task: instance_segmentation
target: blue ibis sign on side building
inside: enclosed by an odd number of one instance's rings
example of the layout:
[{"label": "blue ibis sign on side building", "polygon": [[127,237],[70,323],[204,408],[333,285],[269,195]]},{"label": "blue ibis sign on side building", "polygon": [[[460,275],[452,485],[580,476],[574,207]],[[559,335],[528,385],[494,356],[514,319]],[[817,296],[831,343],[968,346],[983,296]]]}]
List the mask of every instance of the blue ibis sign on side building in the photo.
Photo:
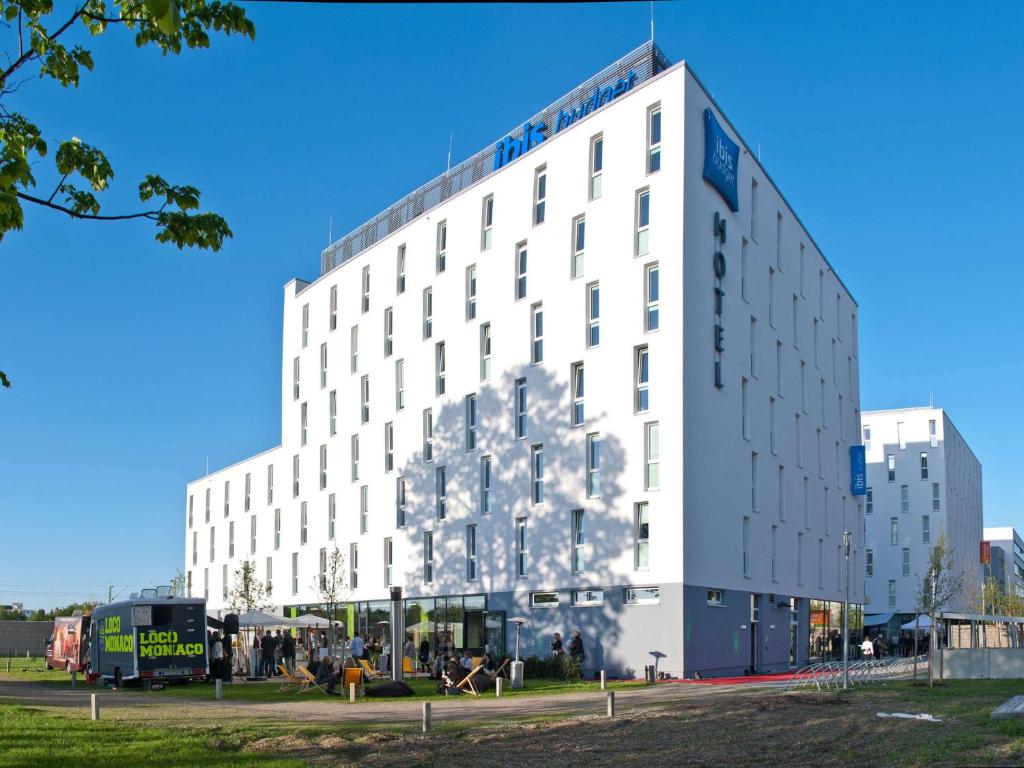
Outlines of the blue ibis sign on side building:
[{"label": "blue ibis sign on side building", "polygon": [[850,446],[851,492],[853,496],[866,495],[866,461],[865,448],[862,446]]}]

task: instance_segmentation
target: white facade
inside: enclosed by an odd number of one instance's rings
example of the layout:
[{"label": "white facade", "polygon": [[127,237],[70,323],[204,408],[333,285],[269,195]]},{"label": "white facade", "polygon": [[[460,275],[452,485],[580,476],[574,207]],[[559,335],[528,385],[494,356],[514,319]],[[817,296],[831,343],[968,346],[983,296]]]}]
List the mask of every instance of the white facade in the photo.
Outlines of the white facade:
[{"label": "white facade", "polygon": [[917,607],[915,595],[927,570],[930,551],[943,533],[952,552],[954,566],[964,579],[964,594],[946,610],[968,611],[968,593],[981,587],[979,548],[982,537],[982,475],[980,463],[942,408],[910,408],[863,413],[863,442],[866,448],[870,513],[865,515],[867,544],[871,562],[870,570],[864,571],[870,611],[913,614]]},{"label": "white facade", "polygon": [[[983,532],[983,539],[991,544],[992,549],[1000,548],[1003,554],[1001,560],[1003,568],[1003,573],[992,573],[993,577],[1000,581],[1006,590],[1020,596],[1024,596],[1024,540],[1013,527],[984,527]],[[992,557],[992,564],[996,563],[998,558]]]},{"label": "white facade", "polygon": [[[279,607],[314,603],[322,550],[337,546],[358,568],[350,600],[384,600],[392,583],[411,596],[479,594],[530,619],[532,649],[543,649],[549,632],[583,626],[607,666],[638,669],[660,648],[663,670],[728,669],[792,663],[787,606],[778,619],[762,615],[760,632],[750,621],[751,594],[765,613],[796,597],[795,612],[806,617],[807,599],[839,600],[842,592],[842,531],[854,530],[853,573],[863,572],[862,505],[849,492],[849,450],[860,434],[856,305],[773,184],[684,63],[659,73],[316,280],[289,282],[283,294],[282,445],[187,485],[186,568],[195,595],[207,586],[210,609],[221,610],[236,564],[251,558]],[[741,148],[738,214],[701,178],[704,108],[710,108]],[[718,247],[726,259],[722,318],[716,321],[712,258]],[[715,322],[724,326],[721,389],[714,384]],[[584,366],[583,422],[575,426],[577,365]],[[526,384],[525,435],[518,436],[518,384]],[[712,227],[716,213],[726,220],[727,240],[717,246]],[[660,114],[662,142],[651,145],[651,113]],[[545,176],[544,221],[537,222],[539,176]],[[599,489],[590,459],[595,438],[600,439]],[[595,285],[598,290],[598,343],[591,343]],[[555,609],[533,604],[546,591],[559,594]],[[490,461],[489,511],[484,512],[484,461]],[[737,655],[731,637],[742,630],[753,638]],[[527,249],[525,284],[520,291],[520,251]],[[862,602],[862,581],[854,578],[850,600]],[[594,173],[595,140],[601,140],[602,168]],[[660,169],[650,173],[651,150],[660,152]],[[585,240],[577,249],[577,224],[583,216]],[[639,226],[641,208],[649,204],[649,226]],[[479,426],[471,436],[468,415],[474,407]],[[580,589],[600,595],[585,608]],[[405,508],[399,511],[398,488],[405,479]],[[488,326],[490,360],[481,359]],[[654,267],[659,291],[650,296]],[[536,480],[542,465],[543,501]]]}]

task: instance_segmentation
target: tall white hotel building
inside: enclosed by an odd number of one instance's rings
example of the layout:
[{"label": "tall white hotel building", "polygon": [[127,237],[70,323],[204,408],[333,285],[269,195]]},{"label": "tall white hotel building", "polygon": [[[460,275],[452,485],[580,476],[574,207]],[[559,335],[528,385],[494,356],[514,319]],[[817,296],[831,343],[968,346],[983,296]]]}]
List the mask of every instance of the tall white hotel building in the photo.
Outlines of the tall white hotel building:
[{"label": "tall white hotel building", "polygon": [[842,532],[852,530],[850,601],[863,602],[863,506],[851,493],[849,449],[860,437],[856,303],[758,161],[685,62],[671,66],[657,47],[647,42],[501,140],[405,198],[324,251],[319,279],[289,281],[284,290],[281,445],[190,483],[187,488],[186,569],[192,594],[206,594],[212,611],[225,611],[233,571],[247,558],[271,587],[274,609],[290,615],[317,608],[315,581],[334,546],[345,555],[349,587],[348,630],[375,631],[388,614],[389,586],[403,587],[407,630],[418,644],[452,630],[457,647],[513,646],[512,617],[522,616],[524,655],[547,653],[552,632],[582,631],[587,668],[637,673],[660,657],[660,672],[713,675],[791,668],[821,651],[820,637],[837,628],[845,575]]}]

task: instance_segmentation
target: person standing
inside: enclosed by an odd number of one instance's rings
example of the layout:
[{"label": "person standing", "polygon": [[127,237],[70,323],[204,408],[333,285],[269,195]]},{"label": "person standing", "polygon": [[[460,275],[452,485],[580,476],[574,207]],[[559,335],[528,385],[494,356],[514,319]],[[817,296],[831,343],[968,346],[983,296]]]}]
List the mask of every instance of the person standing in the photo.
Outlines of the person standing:
[{"label": "person standing", "polygon": [[582,639],[579,630],[575,630],[569,646],[569,654],[573,661],[581,665],[586,658]]},{"label": "person standing", "polygon": [[563,655],[564,651],[562,638],[560,632],[554,632],[552,641],[551,642],[551,646],[552,656],[557,658]]},{"label": "person standing", "polygon": [[410,664],[410,668],[414,668],[416,657],[416,647],[412,635],[407,635],[407,639],[403,647],[403,657],[409,660]]},{"label": "person standing", "polygon": [[870,638],[866,635],[861,645],[862,658],[866,659],[870,659],[874,656],[873,644]]},{"label": "person standing", "polygon": [[261,657],[261,671],[263,676],[270,677],[273,672],[274,655],[275,641],[269,628],[260,641]]},{"label": "person standing", "polygon": [[365,647],[364,641],[359,632],[356,632],[352,639],[350,648],[352,657],[358,660],[363,658]]},{"label": "person standing", "polygon": [[284,664],[290,674],[295,672],[296,644],[295,640],[290,631],[284,634],[282,645],[282,653]]},{"label": "person standing", "polygon": [[223,649],[223,643],[219,634],[215,632],[211,636],[210,657],[210,671],[211,679],[216,679],[222,677]]}]

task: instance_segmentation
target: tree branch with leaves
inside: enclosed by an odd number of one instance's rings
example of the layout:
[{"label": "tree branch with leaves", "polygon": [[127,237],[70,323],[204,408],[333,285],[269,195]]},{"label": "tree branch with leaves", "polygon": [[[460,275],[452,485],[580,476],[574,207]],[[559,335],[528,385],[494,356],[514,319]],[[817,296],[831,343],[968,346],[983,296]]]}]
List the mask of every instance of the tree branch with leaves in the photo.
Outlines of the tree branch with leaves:
[{"label": "tree branch with leaves", "polygon": [[[948,540],[944,532],[938,539],[929,554],[928,567],[915,592],[918,614],[925,614],[930,618],[928,666],[928,684],[930,688],[934,683],[934,672],[932,660],[938,647],[936,627],[937,615],[963,593],[964,577],[962,573],[957,572],[952,551],[948,544]],[[917,641],[915,629],[915,646]]]},{"label": "tree branch with leaves", "polygon": [[328,633],[329,655],[334,656],[335,636],[335,625],[338,620],[338,611],[345,604],[348,593],[348,586],[346,578],[345,557],[335,545],[332,550],[326,554],[322,553],[321,573],[314,578],[314,588],[325,613],[329,628]]}]

